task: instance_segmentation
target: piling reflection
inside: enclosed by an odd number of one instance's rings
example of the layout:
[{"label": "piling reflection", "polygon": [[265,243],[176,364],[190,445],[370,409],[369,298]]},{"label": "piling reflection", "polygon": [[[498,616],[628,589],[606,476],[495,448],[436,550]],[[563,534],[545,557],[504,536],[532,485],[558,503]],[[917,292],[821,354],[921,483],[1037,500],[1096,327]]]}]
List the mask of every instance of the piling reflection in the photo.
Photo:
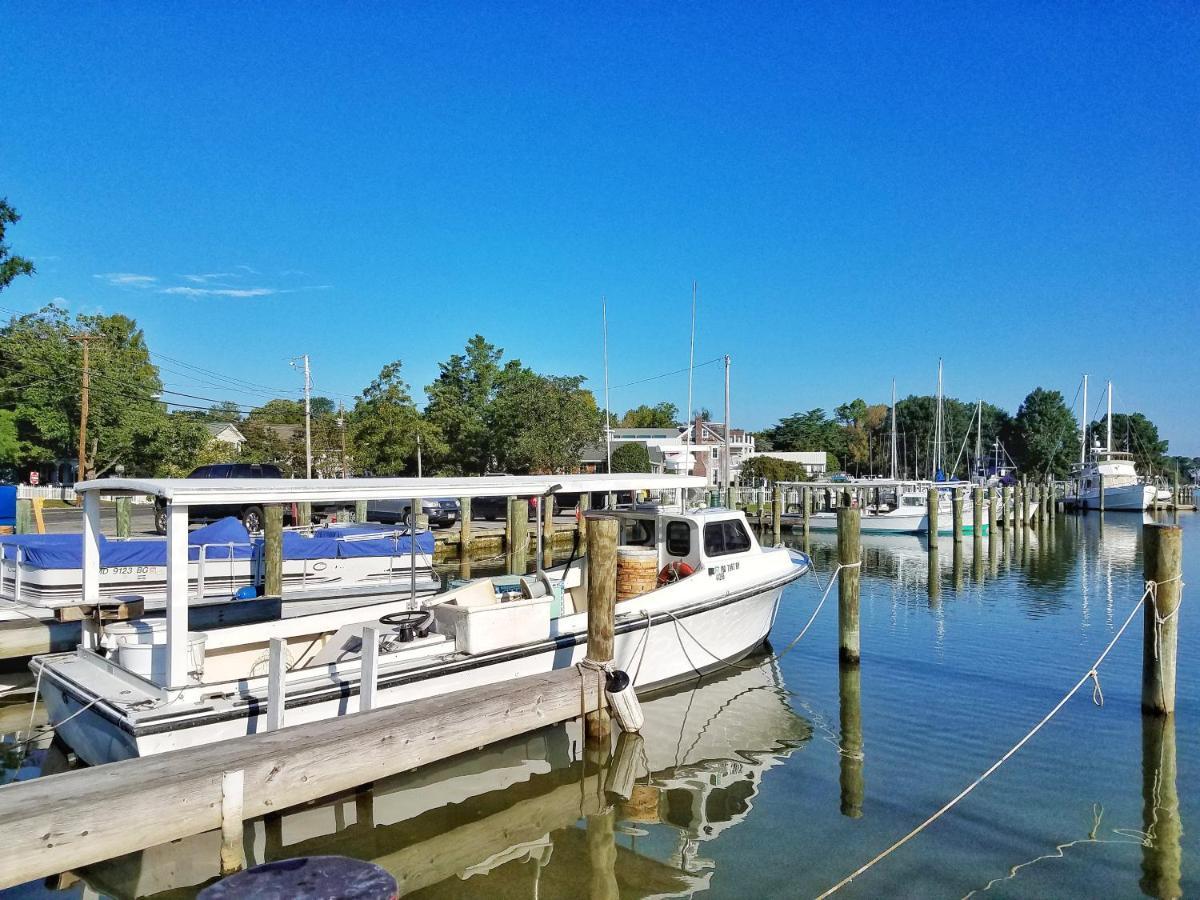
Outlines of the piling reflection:
[{"label": "piling reflection", "polygon": [[864,747],[862,729],[861,700],[861,666],[854,664],[841,663],[839,668],[840,760],[840,809],[843,816],[856,819],[863,815],[863,799],[865,790],[864,769]]},{"label": "piling reflection", "polygon": [[1142,870],[1139,887],[1146,896],[1157,898],[1177,898],[1182,896],[1181,876],[1182,862],[1182,828],[1177,787],[1175,724],[1174,715],[1144,714],[1142,718],[1142,777],[1143,815]]},{"label": "piling reflection", "polygon": [[[751,815],[765,773],[812,740],[811,724],[791,709],[775,659],[758,655],[734,669],[643,700],[646,723],[641,736],[620,735],[611,748],[587,748],[577,722],[553,727],[314,804],[245,824],[243,847],[248,865],[305,855],[339,854],[377,862],[396,877],[405,896],[460,897],[467,888],[478,896],[579,896],[583,884],[589,896],[601,898],[685,895],[708,888],[714,866],[702,849]],[[164,893],[189,897],[218,876],[220,833],[212,832],[87,867],[78,873],[92,889],[121,900]]]},{"label": "piling reflection", "polygon": [[931,604],[937,604],[940,599],[940,575],[939,550],[937,542],[929,544],[927,568],[927,588]]},{"label": "piling reflection", "polygon": [[964,564],[963,559],[963,545],[960,540],[953,541],[952,558],[952,572],[954,591],[961,592],[963,585]]}]

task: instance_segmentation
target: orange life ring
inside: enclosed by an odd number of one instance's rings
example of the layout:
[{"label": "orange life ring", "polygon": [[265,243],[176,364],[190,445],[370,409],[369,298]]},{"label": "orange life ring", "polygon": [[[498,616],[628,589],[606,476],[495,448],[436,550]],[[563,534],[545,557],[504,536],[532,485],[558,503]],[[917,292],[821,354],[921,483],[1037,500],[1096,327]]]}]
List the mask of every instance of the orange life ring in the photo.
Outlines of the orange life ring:
[{"label": "orange life ring", "polygon": [[658,575],[657,582],[659,586],[662,586],[676,582],[690,576],[695,571],[687,562],[675,561],[664,566]]}]

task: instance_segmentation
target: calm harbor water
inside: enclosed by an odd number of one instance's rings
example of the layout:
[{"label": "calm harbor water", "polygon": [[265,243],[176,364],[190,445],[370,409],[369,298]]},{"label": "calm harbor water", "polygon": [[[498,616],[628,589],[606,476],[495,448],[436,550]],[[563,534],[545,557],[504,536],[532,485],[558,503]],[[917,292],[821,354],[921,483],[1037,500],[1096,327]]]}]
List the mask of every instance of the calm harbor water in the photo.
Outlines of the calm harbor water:
[{"label": "calm harbor water", "polygon": [[[408,897],[795,897],[817,895],[908,831],[977,776],[1025,733],[1091,665],[1141,595],[1141,517],[1059,517],[1053,529],[1018,549],[985,539],[979,560],[968,537],[958,551],[943,537],[934,566],[917,538],[863,537],[862,664],[857,671],[838,670],[834,593],[801,643],[777,656],[810,616],[833,565],[833,536],[812,536],[817,575],[788,588],[772,637],[776,651],[645,702],[647,729],[640,740],[621,739],[610,761],[584,751],[576,725],[552,728],[245,826],[244,849],[250,862],[332,852],[372,860],[392,871]],[[1200,630],[1186,591],[1181,619],[1178,707],[1174,732],[1140,714],[1141,621],[1130,628],[1101,669],[1102,708],[1085,688],[1017,756],[937,823],[841,892],[846,897],[1183,896],[1200,889],[1197,773],[1200,769]],[[32,883],[0,893],[3,897],[190,897],[217,876],[219,838],[213,832],[81,869],[58,884]],[[1200,585],[1200,520],[1183,513],[1185,580]],[[53,751],[38,749],[22,761],[8,753],[6,777],[32,777],[57,764]],[[24,726],[28,705],[0,709],[0,732]]]}]

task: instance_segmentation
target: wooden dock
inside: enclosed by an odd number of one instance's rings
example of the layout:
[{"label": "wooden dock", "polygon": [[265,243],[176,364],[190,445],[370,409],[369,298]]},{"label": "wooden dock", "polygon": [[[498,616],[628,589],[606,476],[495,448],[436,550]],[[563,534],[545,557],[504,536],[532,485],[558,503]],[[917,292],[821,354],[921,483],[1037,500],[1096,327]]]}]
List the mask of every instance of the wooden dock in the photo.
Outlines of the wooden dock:
[{"label": "wooden dock", "polygon": [[597,710],[604,704],[602,681],[570,668],[277,731],[0,786],[0,889],[220,827],[240,842],[242,821],[312,800]]}]

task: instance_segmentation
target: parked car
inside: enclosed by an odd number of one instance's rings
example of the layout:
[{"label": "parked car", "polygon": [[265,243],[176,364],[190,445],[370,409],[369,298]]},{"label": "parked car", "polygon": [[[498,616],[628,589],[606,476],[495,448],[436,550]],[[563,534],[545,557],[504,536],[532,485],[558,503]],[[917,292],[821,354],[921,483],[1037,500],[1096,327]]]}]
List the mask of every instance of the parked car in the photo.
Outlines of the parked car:
[{"label": "parked car", "polygon": [[[479,497],[473,499],[471,509],[472,519],[483,519],[493,521],[507,517],[507,498],[503,496]],[[578,505],[581,494],[577,492],[558,492],[553,495],[555,515],[573,513]],[[606,507],[606,494],[602,492],[592,492],[590,509],[601,509]],[[618,504],[632,502],[632,492],[625,491],[617,494],[613,500]],[[534,514],[536,507],[535,498],[528,498],[530,516]]]},{"label": "parked car", "polygon": [[[367,502],[367,520],[383,523],[408,523],[411,505],[411,500],[376,500]],[[445,498],[441,499],[426,498],[420,501],[422,514],[426,516],[431,526],[448,527],[459,520],[459,504],[457,500]]]},{"label": "parked car", "polygon": [[[189,523],[207,524],[231,516],[238,517],[249,532],[262,531],[264,522],[262,506],[257,504],[218,504],[214,505],[191,506],[188,510]],[[188,479],[222,479],[283,478],[281,470],[276,465],[251,463],[236,463],[232,464],[216,464],[200,466],[188,475]],[[155,529],[160,534],[166,534],[166,503],[160,498],[155,498]]]}]

